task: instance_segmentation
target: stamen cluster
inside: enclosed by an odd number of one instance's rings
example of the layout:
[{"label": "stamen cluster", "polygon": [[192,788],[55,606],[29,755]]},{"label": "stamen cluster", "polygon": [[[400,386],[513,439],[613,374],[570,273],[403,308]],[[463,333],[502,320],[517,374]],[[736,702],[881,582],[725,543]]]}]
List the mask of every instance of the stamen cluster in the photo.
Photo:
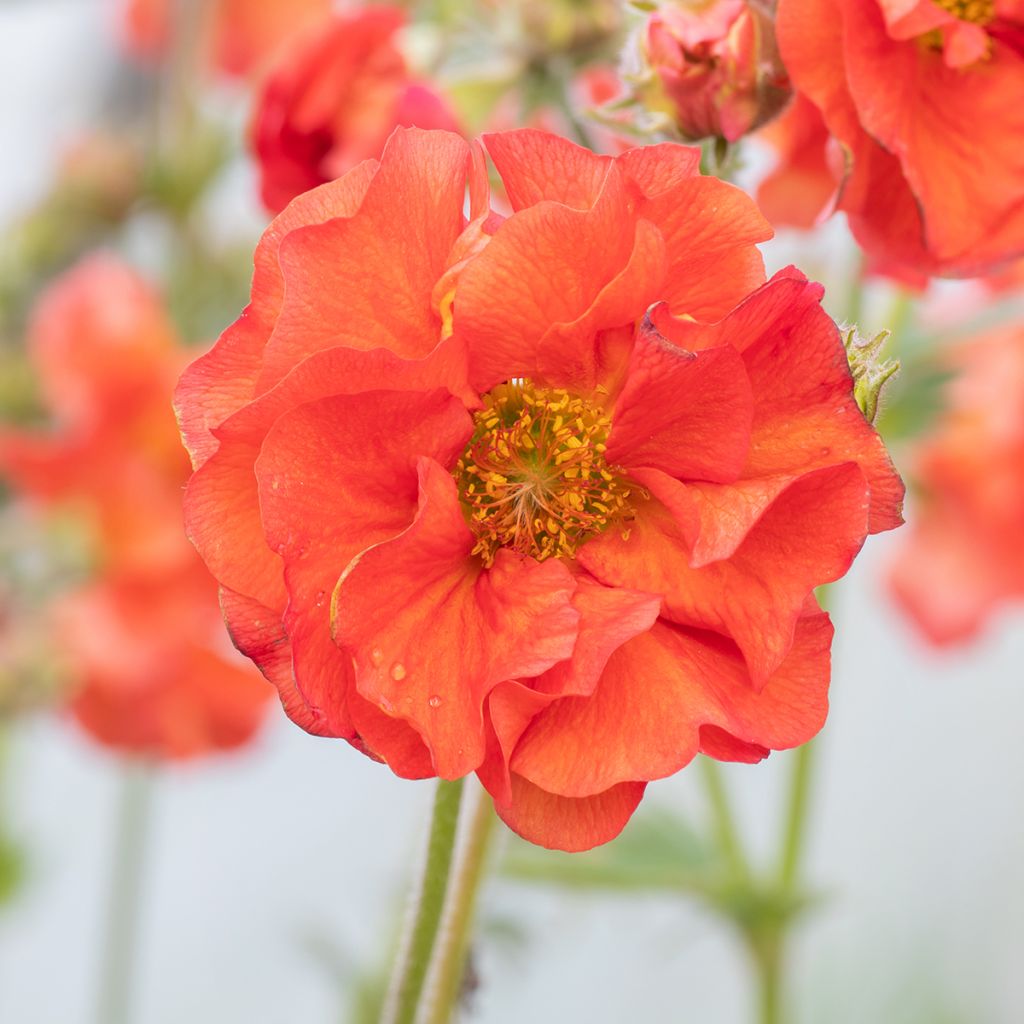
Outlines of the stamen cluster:
[{"label": "stamen cluster", "polygon": [[585,540],[627,516],[630,490],[623,476],[607,465],[605,455],[611,422],[605,411],[562,389],[536,387],[524,380],[500,385],[484,396],[484,408],[474,415],[476,429],[455,470],[461,502],[478,540],[473,550],[489,566],[500,548],[507,547],[540,561],[553,557],[570,557]]},{"label": "stamen cluster", "polygon": [[985,25],[993,19],[995,12],[995,5],[994,0],[936,0],[936,4],[960,20],[981,25]]}]

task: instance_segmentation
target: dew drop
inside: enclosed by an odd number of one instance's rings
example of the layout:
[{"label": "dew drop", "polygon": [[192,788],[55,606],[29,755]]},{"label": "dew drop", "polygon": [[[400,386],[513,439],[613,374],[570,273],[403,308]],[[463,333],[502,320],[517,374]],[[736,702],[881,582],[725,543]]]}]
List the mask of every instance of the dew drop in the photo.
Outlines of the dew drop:
[{"label": "dew drop", "polygon": [[820,455],[823,457],[828,457],[831,453],[831,447],[822,447],[820,450]]},{"label": "dew drop", "polygon": [[442,704],[442,700],[440,696],[436,695],[432,695],[428,700],[428,703],[431,708],[439,708]]},{"label": "dew drop", "polygon": [[393,704],[386,698],[382,697],[379,702],[380,709],[387,714],[390,714],[394,708]]},{"label": "dew drop", "polygon": [[370,653],[370,658],[374,665],[380,665],[383,659],[383,651],[378,647],[374,647]]},{"label": "dew drop", "polygon": [[400,663],[396,663],[392,666],[390,674],[392,679],[397,682],[403,680],[406,676],[407,673],[405,667]]},{"label": "dew drop", "polygon": [[315,595],[315,603],[317,607],[321,607],[323,605],[326,594],[325,590],[318,590]]}]

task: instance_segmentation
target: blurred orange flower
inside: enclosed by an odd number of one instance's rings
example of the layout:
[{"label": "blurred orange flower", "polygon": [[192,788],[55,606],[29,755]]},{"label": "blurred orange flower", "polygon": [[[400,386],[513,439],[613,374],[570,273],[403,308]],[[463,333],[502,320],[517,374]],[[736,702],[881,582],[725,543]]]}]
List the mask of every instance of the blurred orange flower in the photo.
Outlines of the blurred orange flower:
[{"label": "blurred orange flower", "polygon": [[777,164],[762,181],[757,192],[758,203],[766,217],[775,225],[811,230],[831,208],[836,198],[843,174],[843,155],[833,141],[817,107],[801,94],[797,94],[786,111],[758,135],[777,152]]},{"label": "blurred orange flower", "polygon": [[455,116],[440,95],[426,84],[411,80],[394,37],[406,18],[401,8],[378,6],[331,16],[313,25],[282,54],[264,82],[255,109],[251,132],[252,146],[259,162],[263,203],[275,214],[297,195],[339,176],[364,159],[378,157],[390,132],[398,125],[458,130]]},{"label": "blurred orange flower", "polygon": [[211,3],[194,3],[198,23],[194,26],[183,26],[180,19],[185,5],[169,0],[127,0],[122,22],[122,32],[125,43],[132,52],[146,59],[159,58],[165,53],[176,31],[197,31],[203,33],[212,65],[227,75],[247,76],[256,71],[289,35],[331,7],[331,0],[215,0]]},{"label": "blurred orange flower", "polygon": [[830,131],[847,151],[850,167],[839,201],[860,244],[883,265],[899,264],[931,274],[978,274],[1024,251],[1024,21],[1022,0],[980,0],[974,3],[925,0],[779,0],[777,22],[780,48],[796,88],[819,108]]},{"label": "blurred orange flower", "polygon": [[[177,392],[182,424],[197,467],[186,496],[186,517],[199,550],[224,587],[223,602],[234,641],[277,683],[290,717],[311,732],[342,737],[406,777],[480,775],[507,824],[536,843],[577,850],[610,840],[628,820],[648,781],[677,772],[698,753],[749,762],[811,738],[825,719],[831,625],[813,600],[813,587],[843,575],[868,533],[898,525],[902,488],[879,438],[856,407],[840,335],[819,304],[821,289],[790,268],[766,283],[756,244],[770,232],[751,199],[729,184],[699,174],[699,151],[664,144],[605,158],[534,129],[490,135],[486,142],[513,211],[504,222],[489,211],[483,156],[452,133],[397,130],[381,157],[294,201],[270,226],[258,249],[251,305],[210,352],[187,370]],[[462,212],[468,182],[471,219]]]},{"label": "blurred orange flower", "polygon": [[950,357],[950,368],[957,374],[948,389],[949,407],[934,431],[920,443],[910,469],[920,486],[910,532],[905,536],[892,570],[891,583],[897,597],[929,639],[938,644],[961,641],[975,634],[999,605],[1024,598],[1024,333],[1024,325],[1018,324],[973,339],[959,346]]},{"label": "blurred orange flower", "polygon": [[54,424],[50,433],[0,431],[0,470],[27,498],[71,510],[95,542],[97,580],[60,601],[53,616],[62,653],[76,671],[78,687],[70,705],[82,724],[100,740],[118,748],[158,756],[178,757],[234,746],[250,738],[261,720],[270,690],[223,644],[216,587],[184,535],[180,509],[181,490],[188,473],[170,403],[171,390],[185,358],[157,297],[133,271],[108,256],[92,256],[68,273],[40,298],[30,332],[30,350]]}]

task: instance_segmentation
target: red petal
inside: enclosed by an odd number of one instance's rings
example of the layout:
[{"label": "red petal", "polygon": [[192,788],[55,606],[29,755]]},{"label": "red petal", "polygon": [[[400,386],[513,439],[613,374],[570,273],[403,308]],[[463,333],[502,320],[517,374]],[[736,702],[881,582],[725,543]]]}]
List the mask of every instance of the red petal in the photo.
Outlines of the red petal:
[{"label": "red petal", "polygon": [[390,713],[408,720],[423,736],[431,750],[438,776],[454,779],[475,769],[484,758],[483,701],[492,687],[506,679],[536,675],[571,655],[577,634],[579,615],[570,604],[575,582],[563,565],[553,559],[542,564],[500,550],[493,566],[485,571],[470,554],[475,540],[464,521],[452,476],[431,459],[419,460],[420,508],[412,525],[401,536],[363,552],[344,573],[333,598],[335,641],[350,651],[355,661],[358,691]]},{"label": "red petal", "polygon": [[680,478],[728,481],[738,477],[749,448],[752,396],[741,356],[730,346],[694,353],[680,350],[646,322],[638,331],[624,389],[615,405],[607,453],[608,464],[628,467],[653,467]]},{"label": "red petal", "polygon": [[[843,576],[862,545],[866,531],[867,487],[857,464],[847,463],[808,473],[795,481],[778,497],[729,559],[693,569],[682,528],[655,502],[641,509],[625,540],[619,531],[607,531],[579,550],[579,561],[602,582],[664,595],[664,614],[681,624],[712,630],[733,638],[743,652],[755,684],[760,687],[783,660],[792,643],[793,630],[805,598],[817,586]],[[682,487],[666,478],[668,486]]]},{"label": "red petal", "polygon": [[[574,324],[590,310],[604,290],[627,268],[637,247],[635,219],[629,213],[627,192],[614,169],[594,206],[584,211],[548,201],[525,209],[503,222],[485,249],[462,271],[456,296],[455,331],[466,336],[470,349],[472,382],[483,392],[498,382],[522,375],[535,380],[541,341],[553,326]],[[643,294],[637,296],[629,320],[644,313]],[[611,308],[620,317],[624,297],[617,294]]]},{"label": "red petal", "polygon": [[581,852],[612,840],[620,833],[639,804],[645,789],[645,783],[629,782],[615,786],[603,793],[581,799],[556,795],[545,791],[513,773],[512,780],[512,798],[509,804],[495,804],[496,811],[509,828],[528,841],[547,848],[571,852]]},{"label": "red petal", "polygon": [[866,422],[853,397],[852,382],[845,352],[836,326],[820,306],[822,287],[809,282],[793,268],[786,268],[737,307],[720,324],[706,325],[668,319],[654,310],[655,324],[677,343],[694,350],[727,343],[742,351],[754,398],[753,430],[749,457],[742,475],[747,478],[787,474],[798,475],[814,468],[855,460],[861,467],[871,486],[871,532],[890,529],[902,523],[903,485],[877,432]]},{"label": "red petal", "polygon": [[284,709],[289,718],[306,731],[316,735],[331,735],[322,715],[309,706],[296,687],[292,670],[292,656],[291,647],[277,613],[246,596],[221,587],[220,597],[225,623],[233,643],[241,653],[252,660],[264,675],[277,689]]},{"label": "red petal", "polygon": [[383,349],[366,352],[342,348],[316,353],[301,363],[276,386],[234,414],[214,431],[221,447],[189,481],[185,502],[189,533],[213,574],[224,584],[271,607],[283,609],[285,600],[280,559],[266,546],[260,514],[254,464],[267,431],[280,416],[300,404],[331,396],[383,389],[421,391],[445,387],[472,403],[477,398],[465,383],[466,365],[464,346],[453,337],[440,344],[425,360],[403,360]]},{"label": "red petal", "polygon": [[336,396],[309,403],[282,416],[267,436],[255,468],[266,543],[283,558],[289,600],[283,623],[291,640],[297,686],[311,706],[324,714],[329,728],[337,735],[353,735],[346,698],[352,682],[350,657],[337,648],[331,638],[330,605],[332,593],[343,570],[360,551],[402,533],[414,516],[417,498],[416,456],[426,453],[451,463],[464,446],[473,428],[462,403],[441,391],[426,393],[377,391],[351,396]]},{"label": "red petal", "polygon": [[739,189],[715,178],[696,177],[683,180],[677,188],[662,193],[640,205],[638,215],[652,222],[660,231],[665,241],[668,262],[667,283],[659,297],[668,302],[674,314],[690,316],[700,320],[718,320],[765,280],[763,260],[755,245],[772,237],[772,230],[752,199]]},{"label": "red petal", "polygon": [[845,0],[842,5],[845,62],[850,91],[865,130],[899,158],[904,173],[924,212],[929,249],[941,261],[954,261],[963,268],[977,268],[1024,251],[1024,122],[1024,61],[1019,54],[995,41],[986,60],[967,69],[949,67],[942,54],[913,40],[892,40],[878,6]]},{"label": "red petal", "polygon": [[[523,736],[512,759],[512,770],[546,790],[576,797],[592,795],[624,781],[664,778],[685,766],[699,751],[703,726],[716,726],[738,742],[776,749],[790,747],[810,739],[822,726],[826,715],[831,629],[827,616],[820,614],[800,619],[792,650],[759,693],[752,687],[743,659],[732,643],[713,634],[703,634],[662,623],[623,646],[612,657],[593,696],[563,698],[537,717]],[[738,753],[734,743],[721,742],[717,751]],[[715,748],[715,734],[710,735],[708,750]]]},{"label": "red petal", "polygon": [[251,302],[237,321],[224,332],[210,351],[193,362],[182,375],[175,394],[175,403],[185,442],[197,467],[203,464],[218,447],[210,431],[255,396],[264,350],[280,311],[284,289],[278,258],[281,242],[288,233],[301,225],[324,222],[336,217],[350,217],[358,210],[377,167],[377,163],[368,161],[337,180],[297,197],[266,229],[255,252]]},{"label": "red petal", "polygon": [[609,157],[597,155],[561,137],[543,131],[527,129],[485,134],[484,141],[489,155],[500,175],[513,210],[519,211],[545,201],[553,201],[581,210],[587,210],[597,202],[613,162]]},{"label": "red petal", "polygon": [[470,156],[467,142],[451,133],[398,128],[391,137],[357,214],[292,230],[280,246],[279,260],[286,285],[280,312],[265,350],[257,389],[266,390],[311,353],[342,344],[361,349],[388,347],[402,356],[421,357],[433,350],[440,338],[441,319],[431,300],[434,285],[446,269],[450,251],[464,227],[463,210]]}]

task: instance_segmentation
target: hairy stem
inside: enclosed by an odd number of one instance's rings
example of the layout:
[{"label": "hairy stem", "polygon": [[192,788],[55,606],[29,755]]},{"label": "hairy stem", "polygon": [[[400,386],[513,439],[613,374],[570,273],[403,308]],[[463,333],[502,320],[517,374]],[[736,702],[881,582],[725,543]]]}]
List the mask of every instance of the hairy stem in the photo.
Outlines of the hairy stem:
[{"label": "hairy stem", "polygon": [[380,1024],[414,1024],[427,973],[438,937],[454,852],[463,783],[462,779],[453,781],[438,780],[427,846],[423,867],[411,905],[405,934],[393,970]]},{"label": "hairy stem", "polygon": [[477,786],[469,819],[460,841],[459,854],[451,882],[441,938],[435,952],[426,1004],[426,1024],[448,1024],[459,1001],[466,969],[478,893],[493,836],[496,819],[489,796]]}]

